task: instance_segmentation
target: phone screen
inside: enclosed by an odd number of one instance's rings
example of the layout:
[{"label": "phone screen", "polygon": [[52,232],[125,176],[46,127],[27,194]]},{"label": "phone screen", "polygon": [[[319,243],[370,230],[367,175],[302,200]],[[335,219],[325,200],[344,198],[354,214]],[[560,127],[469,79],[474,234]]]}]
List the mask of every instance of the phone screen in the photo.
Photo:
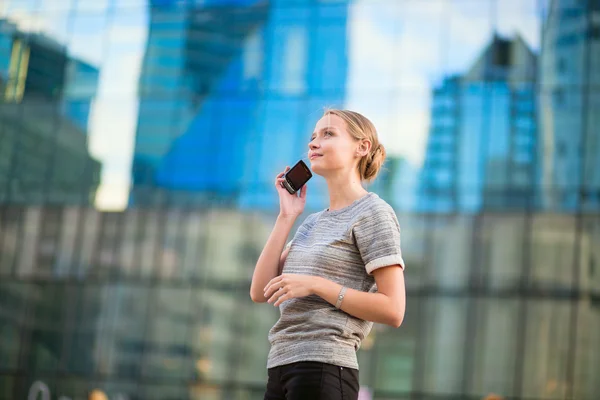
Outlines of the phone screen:
[{"label": "phone screen", "polygon": [[301,159],[297,164],[286,173],[286,176],[295,190],[299,190],[312,176],[312,174],[309,169]]}]

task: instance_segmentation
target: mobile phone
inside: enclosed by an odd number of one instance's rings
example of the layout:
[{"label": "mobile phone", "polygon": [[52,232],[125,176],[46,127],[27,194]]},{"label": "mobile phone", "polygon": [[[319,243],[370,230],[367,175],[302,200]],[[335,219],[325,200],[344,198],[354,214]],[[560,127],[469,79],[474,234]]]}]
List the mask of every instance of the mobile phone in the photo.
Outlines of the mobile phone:
[{"label": "mobile phone", "polygon": [[290,194],[294,194],[312,177],[312,173],[306,164],[301,160],[288,171],[283,176],[284,180],[281,184]]}]

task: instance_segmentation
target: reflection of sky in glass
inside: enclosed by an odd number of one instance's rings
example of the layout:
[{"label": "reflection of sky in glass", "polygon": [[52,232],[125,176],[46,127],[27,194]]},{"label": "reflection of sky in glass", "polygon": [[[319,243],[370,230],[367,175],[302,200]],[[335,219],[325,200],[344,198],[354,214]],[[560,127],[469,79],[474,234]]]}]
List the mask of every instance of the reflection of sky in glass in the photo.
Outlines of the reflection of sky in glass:
[{"label": "reflection of sky in glass", "polygon": [[423,159],[430,113],[430,94],[432,86],[437,85],[444,76],[465,72],[490,40],[495,26],[499,34],[511,36],[518,32],[535,51],[539,48],[539,18],[534,1],[433,1],[423,2],[355,2],[350,23],[350,91],[348,106],[361,111],[372,118],[379,130],[382,140],[392,152],[406,157],[418,166]]},{"label": "reflection of sky in glass", "polygon": [[[348,24],[348,89],[346,106],[363,113],[374,121],[390,154],[404,157],[417,168],[423,161],[430,116],[431,89],[449,74],[465,72],[489,41],[494,30],[507,37],[519,33],[534,50],[539,49],[540,12],[534,0],[483,1],[479,0],[452,1],[432,0],[426,2],[357,0],[351,3]],[[126,204],[130,181],[130,171],[138,108],[136,93],[141,61],[147,36],[148,14],[145,2],[124,0],[75,1],[70,4],[61,0],[20,0],[5,3],[1,12],[19,23],[21,29],[45,32],[68,46],[71,55],[92,63],[100,68],[100,80],[90,122],[90,152],[103,163],[103,177],[96,204],[102,208],[120,208]],[[298,89],[292,78],[303,70],[290,66],[290,79],[286,83],[291,91]],[[322,71],[325,76],[334,72]]]}]

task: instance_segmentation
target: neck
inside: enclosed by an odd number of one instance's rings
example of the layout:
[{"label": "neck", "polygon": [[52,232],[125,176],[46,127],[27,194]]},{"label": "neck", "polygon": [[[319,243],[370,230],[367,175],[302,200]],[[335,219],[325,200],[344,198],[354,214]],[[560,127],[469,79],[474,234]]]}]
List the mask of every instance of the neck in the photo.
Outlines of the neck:
[{"label": "neck", "polygon": [[352,174],[351,177],[345,176],[341,176],[329,177],[327,180],[330,202],[329,203],[329,211],[334,211],[348,206],[369,192],[362,186],[359,175],[357,174]]}]

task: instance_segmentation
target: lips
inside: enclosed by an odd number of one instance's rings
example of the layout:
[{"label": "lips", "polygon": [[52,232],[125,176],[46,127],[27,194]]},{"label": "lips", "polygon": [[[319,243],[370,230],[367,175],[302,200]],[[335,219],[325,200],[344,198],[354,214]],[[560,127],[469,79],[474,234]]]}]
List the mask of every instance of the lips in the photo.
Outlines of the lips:
[{"label": "lips", "polygon": [[321,155],[323,154],[314,153],[312,154],[311,154],[309,158],[312,159],[319,157],[323,156]]}]

